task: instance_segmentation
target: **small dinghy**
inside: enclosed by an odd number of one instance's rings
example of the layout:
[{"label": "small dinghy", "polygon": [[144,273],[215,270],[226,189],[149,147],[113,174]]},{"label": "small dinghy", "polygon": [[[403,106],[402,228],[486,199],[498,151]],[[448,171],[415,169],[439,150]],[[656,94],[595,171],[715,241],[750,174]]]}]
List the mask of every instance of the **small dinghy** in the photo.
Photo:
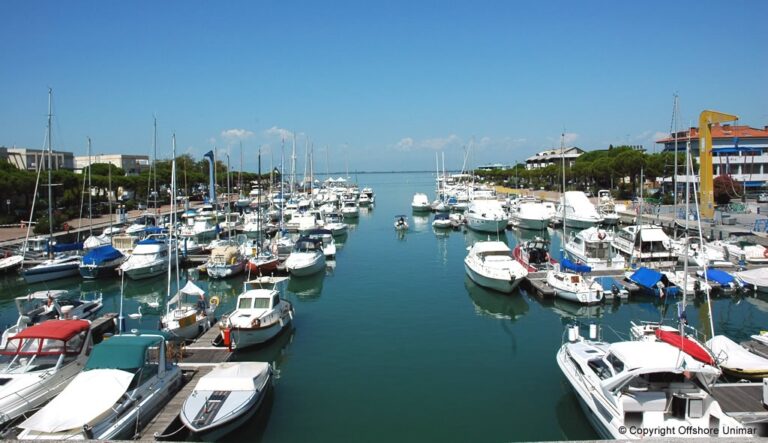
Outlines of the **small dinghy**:
[{"label": "small dinghy", "polygon": [[182,423],[200,439],[208,441],[220,440],[220,439],[246,422],[254,415],[264,398],[272,379],[272,370],[269,364],[264,362],[229,362],[218,365],[209,373],[201,378],[188,398],[184,401],[180,416]]},{"label": "small dinghy", "polygon": [[737,343],[722,335],[717,335],[708,341],[707,344],[719,361],[719,365],[726,374],[744,379],[759,381],[768,376],[768,359],[752,353]]}]

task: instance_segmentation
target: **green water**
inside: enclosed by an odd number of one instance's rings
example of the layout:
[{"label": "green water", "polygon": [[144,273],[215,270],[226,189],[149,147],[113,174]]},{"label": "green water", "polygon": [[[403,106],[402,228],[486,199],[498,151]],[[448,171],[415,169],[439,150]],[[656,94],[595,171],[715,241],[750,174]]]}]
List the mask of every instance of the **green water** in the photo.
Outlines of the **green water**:
[{"label": "green water", "polygon": [[[295,327],[264,347],[237,354],[239,360],[274,361],[278,370],[275,389],[253,421],[232,435],[230,439],[275,442],[333,441],[504,441],[596,438],[554,359],[566,325],[575,320],[602,324],[606,339],[617,340],[614,330],[626,339],[630,320],[658,320],[664,308],[651,300],[620,302],[585,308],[558,300],[543,300],[524,292],[504,296],[478,287],[466,278],[462,263],[468,245],[487,236],[457,231],[434,233],[430,216],[415,217],[409,210],[414,192],[433,193],[434,182],[431,174],[360,174],[358,184],[375,188],[376,207],[362,212],[338,252],[336,267],[323,276],[287,282],[282,289],[296,308]],[[713,301],[715,330],[740,340],[768,326],[768,303],[755,298],[723,298]],[[167,292],[164,277],[145,282],[127,281],[125,289],[125,313],[135,312],[140,303],[152,302]],[[84,282],[72,279],[49,283],[49,287],[103,292],[106,312],[119,311],[120,282]],[[47,287],[43,284],[27,287],[20,279],[6,278],[1,284],[0,325],[15,322],[12,297]],[[199,286],[222,299],[221,312],[232,308],[242,285],[242,278],[223,281],[200,280]],[[157,327],[158,315],[144,308],[142,320],[127,319],[128,327]],[[412,229],[401,237],[393,229],[394,214],[409,213]],[[690,323],[701,324],[704,305],[697,301],[687,306]],[[516,245],[519,233],[508,231],[502,239]],[[559,250],[559,236],[549,230],[553,251]],[[666,318],[673,317],[673,305]]]}]

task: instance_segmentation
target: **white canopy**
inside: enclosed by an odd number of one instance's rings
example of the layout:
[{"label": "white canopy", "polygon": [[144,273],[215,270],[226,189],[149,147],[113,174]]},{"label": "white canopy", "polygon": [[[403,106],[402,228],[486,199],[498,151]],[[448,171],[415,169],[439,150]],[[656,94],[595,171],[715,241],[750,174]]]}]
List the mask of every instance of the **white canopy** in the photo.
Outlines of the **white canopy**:
[{"label": "white canopy", "polygon": [[748,351],[737,343],[722,335],[718,335],[709,340],[707,344],[718,359],[722,359],[721,366],[728,368],[733,368],[748,371],[762,371],[768,369],[768,359],[763,358]]},{"label": "white canopy", "polygon": [[82,428],[82,426],[90,423],[112,407],[126,391],[134,376],[132,373],[116,369],[96,369],[79,373],[63,391],[44,407],[20,425],[21,428],[39,432],[52,433]]},{"label": "white canopy", "polygon": [[255,379],[269,370],[269,364],[264,362],[233,362],[231,363],[223,363],[216,367],[208,374],[204,376],[200,379],[195,387],[195,391],[253,391],[258,388],[255,383]]},{"label": "white canopy", "polygon": [[757,287],[768,287],[768,268],[758,268],[753,270],[737,272],[735,274],[738,278],[749,284],[753,285]]},{"label": "white canopy", "polygon": [[669,238],[664,232],[661,228],[645,228],[641,229],[641,238],[643,242],[665,242],[669,241]]},{"label": "white canopy", "polygon": [[202,295],[203,297],[206,293],[189,279],[186,284],[168,303],[171,304],[178,303],[179,299],[179,294],[198,296]]}]

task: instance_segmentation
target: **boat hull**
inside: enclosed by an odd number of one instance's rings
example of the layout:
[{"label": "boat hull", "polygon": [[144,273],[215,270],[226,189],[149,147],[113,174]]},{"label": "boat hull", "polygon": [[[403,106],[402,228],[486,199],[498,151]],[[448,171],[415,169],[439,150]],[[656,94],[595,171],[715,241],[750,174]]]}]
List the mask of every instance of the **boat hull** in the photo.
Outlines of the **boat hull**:
[{"label": "boat hull", "polygon": [[161,263],[154,264],[147,266],[131,268],[125,271],[126,275],[130,278],[136,280],[146,279],[155,277],[166,273],[168,269],[168,264],[164,259]]},{"label": "boat hull", "polygon": [[521,229],[534,230],[540,231],[546,229],[549,223],[549,219],[534,219],[518,218],[514,218],[512,222],[514,226],[515,226]]},{"label": "boat hull", "polygon": [[185,422],[185,424],[192,432],[195,437],[202,441],[218,441],[248,422],[259,410],[265,398],[269,393],[271,389],[271,380],[266,388],[261,392],[254,394],[253,401],[243,407],[245,411],[233,419],[222,423],[220,425],[201,431],[196,430],[189,424]]},{"label": "boat hull", "polygon": [[495,233],[503,231],[506,227],[509,221],[505,219],[494,220],[477,218],[469,216],[471,217],[467,217],[467,226],[475,231]]},{"label": "boat hull", "polygon": [[512,293],[517,288],[521,281],[521,278],[509,279],[505,280],[493,278],[482,274],[472,269],[469,265],[465,263],[465,271],[472,281],[480,286],[494,290],[503,293]]},{"label": "boat hull", "polygon": [[206,266],[206,271],[209,277],[215,279],[228,278],[236,275],[244,271],[246,261],[242,260],[232,265],[210,265]]},{"label": "boat hull", "polygon": [[281,317],[280,321],[273,324],[265,328],[242,328],[234,327],[230,328],[230,333],[232,349],[241,349],[262,344],[269,341],[279,334],[284,329],[290,326],[292,320],[291,315],[287,314]]},{"label": "boat hull", "polygon": [[43,268],[38,268],[34,267],[28,269],[23,272],[24,279],[28,284],[54,280],[79,275],[78,263],[74,263],[45,269]]},{"label": "boat hull", "polygon": [[598,220],[583,220],[568,218],[567,217],[565,223],[567,227],[577,229],[585,229],[597,226],[601,222]]}]

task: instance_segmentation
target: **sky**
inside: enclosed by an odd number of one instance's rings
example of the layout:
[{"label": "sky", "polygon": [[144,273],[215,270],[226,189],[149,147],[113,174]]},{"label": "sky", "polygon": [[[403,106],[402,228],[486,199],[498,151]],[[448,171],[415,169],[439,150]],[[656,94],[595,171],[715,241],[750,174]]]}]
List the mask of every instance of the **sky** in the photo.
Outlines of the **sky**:
[{"label": "sky", "polygon": [[242,141],[245,170],[255,171],[259,149],[264,167],[280,165],[282,153],[289,157],[295,133],[299,171],[308,145],[313,148],[316,171],[434,170],[436,153],[444,153],[447,169],[461,168],[467,151],[467,166],[521,161],[538,151],[559,146],[562,133],[567,144],[590,150],[620,144],[640,144],[653,153],[654,142],[672,128],[673,96],[679,95],[679,127],[696,126],[699,112],[707,108],[740,116],[740,123],[756,127],[768,126],[768,1],[508,1],[199,1],[1,1],[0,8],[0,146],[36,148],[44,147],[49,87],[53,89],[53,148],[85,155],[89,136],[95,153],[152,154],[153,116],[158,118],[158,158],[171,156],[171,133],[177,136],[177,154],[189,153],[197,158],[216,147],[220,158],[229,151],[233,168],[239,168]]}]

